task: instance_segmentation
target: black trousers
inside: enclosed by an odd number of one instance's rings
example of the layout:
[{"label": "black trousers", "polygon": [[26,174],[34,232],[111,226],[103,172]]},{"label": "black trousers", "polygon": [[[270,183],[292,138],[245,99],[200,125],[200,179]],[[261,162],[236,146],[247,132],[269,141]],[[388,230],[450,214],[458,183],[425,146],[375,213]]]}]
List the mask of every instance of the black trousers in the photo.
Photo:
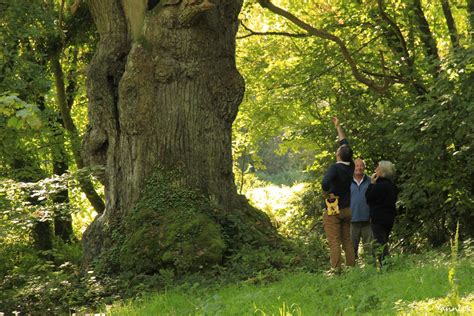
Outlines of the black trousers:
[{"label": "black trousers", "polygon": [[385,257],[389,255],[388,244],[389,236],[391,231],[393,227],[393,221],[388,221],[386,222],[379,222],[371,223],[371,227],[373,232],[375,243],[374,251],[375,249],[375,254],[381,267]]}]

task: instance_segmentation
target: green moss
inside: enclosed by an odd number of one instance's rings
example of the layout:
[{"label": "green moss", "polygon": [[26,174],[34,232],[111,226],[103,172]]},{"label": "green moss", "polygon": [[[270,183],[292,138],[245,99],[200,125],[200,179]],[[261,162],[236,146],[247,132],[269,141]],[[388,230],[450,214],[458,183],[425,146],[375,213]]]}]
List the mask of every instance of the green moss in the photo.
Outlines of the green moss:
[{"label": "green moss", "polygon": [[173,268],[179,273],[199,270],[206,266],[220,263],[226,246],[222,236],[220,226],[212,217],[210,212],[212,208],[208,200],[197,192],[182,186],[179,179],[181,178],[178,172],[166,172],[158,169],[147,182],[141,198],[134,209],[124,220],[125,239],[120,249],[120,263],[123,270],[134,271],[140,273],[155,273],[164,268]]}]

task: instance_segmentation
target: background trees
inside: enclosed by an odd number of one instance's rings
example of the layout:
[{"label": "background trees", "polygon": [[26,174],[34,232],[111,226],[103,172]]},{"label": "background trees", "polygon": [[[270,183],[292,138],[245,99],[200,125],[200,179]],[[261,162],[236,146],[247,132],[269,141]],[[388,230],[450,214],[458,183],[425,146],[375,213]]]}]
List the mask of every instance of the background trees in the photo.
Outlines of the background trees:
[{"label": "background trees", "polygon": [[447,1],[424,3],[417,1],[344,1],[327,4],[312,0],[303,6],[281,0],[276,7],[271,1],[259,1],[262,7],[249,5],[243,17],[242,42],[240,54],[242,71],[249,83],[239,119],[245,120],[250,139],[277,136],[284,140],[282,148],[298,149],[302,147],[315,153],[315,160],[310,169],[315,171],[314,182],[332,156],[334,139],[329,117],[337,114],[345,124],[345,128],[357,153],[366,159],[370,169],[381,159],[389,159],[396,163],[399,175],[398,183],[402,190],[400,198],[400,237],[406,242],[428,240],[431,245],[440,245],[452,235],[457,221],[461,222],[461,234],[472,236],[471,226],[467,224],[472,218],[472,192],[473,166],[469,158],[472,153],[473,110],[472,93],[472,27],[469,23],[472,12],[465,2]]},{"label": "background trees", "polygon": [[[2,146],[2,173],[18,181],[35,182],[51,174],[61,175],[70,170],[84,168],[80,155],[80,129],[84,129],[86,122],[80,120],[81,111],[86,109],[79,104],[84,101],[84,89],[81,85],[84,79],[82,68],[90,56],[90,46],[95,41],[89,31],[90,16],[84,7],[72,9],[69,4],[66,8],[64,1],[57,3],[53,1],[20,1],[13,3],[3,3],[2,27],[3,49],[1,86],[2,90],[2,132],[6,133],[4,146]],[[55,234],[68,241],[73,235],[70,212],[66,209],[53,216]],[[103,211],[103,203],[87,176],[79,179],[80,186],[97,212]],[[69,204],[68,187],[53,194],[51,199],[67,208]],[[49,228],[45,227],[44,231],[34,234],[36,239],[46,239],[37,243],[46,243],[41,249],[51,248],[51,240],[48,236]],[[37,226],[46,225],[50,216],[41,216]],[[40,203],[32,196],[31,204]],[[79,115],[74,123],[71,114]]]}]

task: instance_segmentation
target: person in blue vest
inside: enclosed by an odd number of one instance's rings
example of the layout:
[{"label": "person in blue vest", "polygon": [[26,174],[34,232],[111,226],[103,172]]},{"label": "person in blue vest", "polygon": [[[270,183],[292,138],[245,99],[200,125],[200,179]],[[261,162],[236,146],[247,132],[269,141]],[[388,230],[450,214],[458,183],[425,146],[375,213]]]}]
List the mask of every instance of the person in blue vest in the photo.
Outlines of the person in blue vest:
[{"label": "person in blue vest", "polygon": [[351,227],[351,238],[353,243],[355,256],[356,260],[358,257],[358,253],[360,241],[362,240],[364,252],[365,255],[370,255],[372,252],[371,245],[373,241],[373,235],[370,223],[369,205],[367,203],[365,194],[368,187],[371,182],[371,178],[365,174],[365,163],[363,159],[358,158],[354,160],[355,166],[354,174],[351,186],[351,202],[350,206],[352,214]]}]

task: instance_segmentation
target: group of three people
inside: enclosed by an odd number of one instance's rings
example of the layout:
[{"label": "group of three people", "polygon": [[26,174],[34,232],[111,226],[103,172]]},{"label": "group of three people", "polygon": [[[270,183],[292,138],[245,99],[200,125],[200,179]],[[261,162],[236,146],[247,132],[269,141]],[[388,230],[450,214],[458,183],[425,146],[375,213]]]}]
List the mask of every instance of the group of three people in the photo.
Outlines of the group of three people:
[{"label": "group of three people", "polygon": [[[342,262],[341,245],[344,252],[347,266],[354,266],[357,257],[359,245],[361,238],[364,245],[364,251],[376,255],[380,266],[388,253],[388,238],[393,226],[396,214],[396,204],[398,190],[393,181],[395,174],[394,165],[388,161],[380,161],[372,177],[365,175],[365,162],[359,158],[353,161],[353,153],[346,138],[345,134],[337,118],[333,117],[333,122],[337,131],[340,145],[336,153],[336,163],[330,166],[322,179],[322,187],[325,198],[326,209],[323,215],[323,223],[329,244],[331,269],[340,270]],[[375,241],[375,247],[371,246]]]}]

